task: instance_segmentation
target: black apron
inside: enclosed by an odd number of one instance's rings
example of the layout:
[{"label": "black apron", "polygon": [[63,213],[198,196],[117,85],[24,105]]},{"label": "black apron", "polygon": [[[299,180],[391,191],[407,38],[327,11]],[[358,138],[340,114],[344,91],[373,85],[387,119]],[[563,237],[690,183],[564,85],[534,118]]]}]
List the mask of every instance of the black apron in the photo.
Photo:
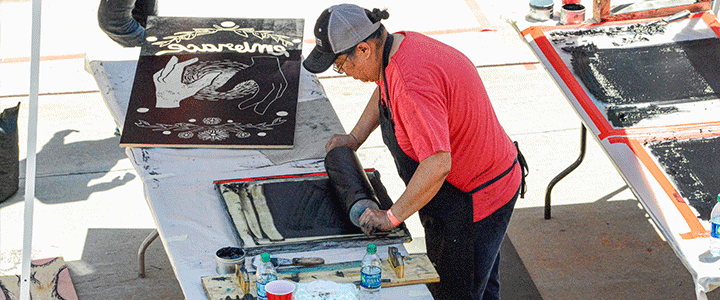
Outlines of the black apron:
[{"label": "black apron", "polygon": [[[512,171],[519,159],[523,170],[523,179],[521,191],[524,190],[525,163],[518,150],[518,155],[511,167],[498,176],[468,192],[464,192],[450,183],[446,180],[435,196],[424,207],[419,210],[419,216],[425,231],[428,258],[432,261],[445,285],[449,282],[457,286],[472,286],[474,268],[473,263],[473,242],[467,236],[471,229],[473,222],[473,205],[472,194],[493,183]],[[382,99],[382,92],[379,101],[379,121],[383,140],[393,157],[400,177],[407,185],[420,164],[404,153],[397,141],[391,114],[389,92],[385,75],[385,69],[389,62],[389,54],[392,47],[393,37],[389,33],[383,51],[383,64],[382,68],[384,85],[385,99]],[[429,286],[434,296],[443,299],[447,298],[448,292],[452,292],[453,296],[457,296],[454,289],[445,287],[438,291],[439,287]]]}]

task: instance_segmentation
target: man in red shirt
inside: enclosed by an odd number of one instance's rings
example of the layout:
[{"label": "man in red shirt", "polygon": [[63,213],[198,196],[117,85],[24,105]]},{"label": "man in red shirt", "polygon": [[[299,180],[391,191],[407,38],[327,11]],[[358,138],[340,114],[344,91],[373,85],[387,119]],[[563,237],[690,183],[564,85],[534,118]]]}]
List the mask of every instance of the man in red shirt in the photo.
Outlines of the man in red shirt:
[{"label": "man in red shirt", "polygon": [[440,283],[428,286],[436,299],[499,299],[498,265],[498,252],[524,177],[524,160],[499,123],[475,66],[465,55],[453,48],[421,34],[413,32],[388,33],[380,21],[389,17],[388,12],[377,9],[370,11],[348,3],[327,8],[319,17],[315,27],[317,45],[302,65],[311,72],[320,73],[334,65],[335,70],[359,80],[376,82],[378,86],[353,130],[347,135],[334,135],[326,146],[326,151],[338,146],[348,146],[356,150],[377,127],[381,127],[383,139],[393,156],[400,176],[406,182],[406,190],[388,211],[367,209],[359,219],[365,233],[378,229],[390,230],[417,211],[425,229],[428,255],[440,274]]}]

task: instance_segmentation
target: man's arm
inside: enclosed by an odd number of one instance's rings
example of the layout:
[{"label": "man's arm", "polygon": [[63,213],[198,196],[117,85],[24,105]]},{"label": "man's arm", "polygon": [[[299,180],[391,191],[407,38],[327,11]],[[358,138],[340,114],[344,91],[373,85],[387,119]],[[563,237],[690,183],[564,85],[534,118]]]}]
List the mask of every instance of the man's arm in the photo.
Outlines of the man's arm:
[{"label": "man's arm", "polygon": [[326,145],[326,152],[338,146],[347,146],[356,151],[360,146],[379,125],[379,117],[378,102],[380,97],[378,88],[376,88],[357,123],[350,133],[345,135],[336,134],[332,136]]},{"label": "man's arm", "polygon": [[[403,193],[391,208],[392,213],[399,221],[403,221],[423,207],[435,196],[441,187],[450,171],[451,165],[451,157],[450,153],[440,151],[422,160]],[[363,231],[367,234],[371,233],[374,229],[386,230],[390,230],[395,227],[389,219],[386,212],[382,210],[367,209],[359,219]]]}]

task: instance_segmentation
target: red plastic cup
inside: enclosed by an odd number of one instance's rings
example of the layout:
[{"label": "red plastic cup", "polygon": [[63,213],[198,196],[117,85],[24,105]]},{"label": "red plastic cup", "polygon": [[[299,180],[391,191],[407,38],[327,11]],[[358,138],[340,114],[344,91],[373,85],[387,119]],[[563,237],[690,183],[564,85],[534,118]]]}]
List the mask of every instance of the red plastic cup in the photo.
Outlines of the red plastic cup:
[{"label": "red plastic cup", "polygon": [[265,286],[268,300],[292,300],[292,295],[295,289],[295,283],[285,280],[276,280],[271,282],[270,282]]}]

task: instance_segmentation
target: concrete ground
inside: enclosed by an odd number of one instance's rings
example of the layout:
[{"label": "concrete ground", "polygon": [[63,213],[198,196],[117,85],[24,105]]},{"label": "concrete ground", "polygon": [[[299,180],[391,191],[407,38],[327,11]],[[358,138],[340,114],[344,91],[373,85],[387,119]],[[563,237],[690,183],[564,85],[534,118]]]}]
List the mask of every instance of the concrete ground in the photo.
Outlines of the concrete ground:
[{"label": "concrete ground", "polygon": [[[546,186],[553,177],[578,157],[580,121],[543,67],[505,19],[527,14],[527,2],[518,0],[493,3],[471,0],[451,0],[421,4],[416,1],[358,1],[364,7],[390,7],[391,17],[385,24],[391,30],[421,31],[462,50],[475,62],[501,121],[509,135],[519,143],[530,166],[527,197],[518,201],[502,251],[502,282],[504,299],[695,299],[692,276],[656,230],[650,219],[597,143],[590,137],[585,161],[553,190],[553,219],[543,220],[543,206]],[[155,225],[143,196],[143,185],[118,143],[114,123],[91,76],[83,70],[84,60],[136,57],[133,51],[121,49],[99,31],[95,19],[98,0],[75,0],[72,8],[60,0],[43,1],[43,24],[36,191],[32,258],[63,256],[67,262],[80,299],[184,299],[161,243],[155,241],[147,251],[147,279],[137,278],[136,249]],[[0,109],[20,103],[21,191],[0,205],[0,275],[19,274],[22,249],[27,121],[30,42],[30,0],[0,1]],[[306,39],[311,38],[311,31],[318,12],[335,1],[316,1],[311,4],[280,1],[271,11],[259,4],[240,4],[219,0],[195,2],[177,0],[161,2],[160,15],[187,15],[187,9],[195,16],[216,15],[222,4],[223,14],[239,17],[301,17],[306,19]],[[351,129],[374,86],[343,77],[322,76],[320,81],[347,131]],[[358,153],[364,166],[379,169],[394,200],[403,190],[388,152],[375,132]],[[406,246],[413,252],[424,252],[423,233],[416,215],[407,221],[415,241]],[[720,292],[710,292],[710,299],[720,299]]]}]

